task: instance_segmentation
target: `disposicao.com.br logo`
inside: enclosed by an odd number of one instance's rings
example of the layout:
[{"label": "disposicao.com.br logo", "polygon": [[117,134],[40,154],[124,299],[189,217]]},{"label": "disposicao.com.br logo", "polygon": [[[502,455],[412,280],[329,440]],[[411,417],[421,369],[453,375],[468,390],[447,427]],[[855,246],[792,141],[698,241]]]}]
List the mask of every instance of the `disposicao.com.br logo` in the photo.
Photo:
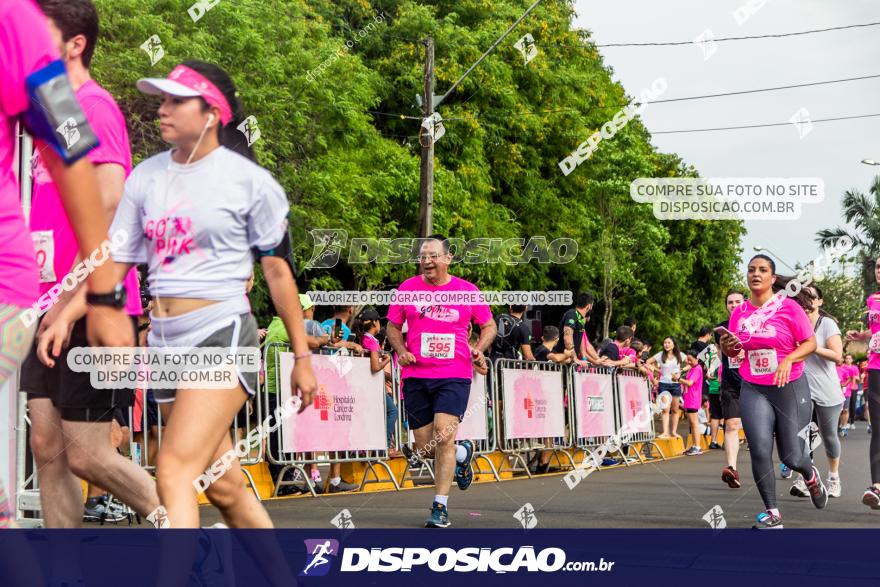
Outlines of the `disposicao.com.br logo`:
[{"label": "disposicao.com.br logo", "polygon": [[[564,549],[552,547],[536,551],[533,546],[522,546],[517,548],[507,547],[496,548],[480,547],[451,548],[445,547],[432,549],[417,547],[362,548],[358,547],[346,547],[341,554],[340,572],[411,572],[416,567],[424,567],[433,572],[493,572],[498,574],[521,571],[536,572],[579,571],[610,571],[615,563],[611,561],[567,561]],[[326,575],[332,566],[332,560],[338,554],[338,541],[329,539],[305,540],[308,559],[300,576],[313,576]]]}]

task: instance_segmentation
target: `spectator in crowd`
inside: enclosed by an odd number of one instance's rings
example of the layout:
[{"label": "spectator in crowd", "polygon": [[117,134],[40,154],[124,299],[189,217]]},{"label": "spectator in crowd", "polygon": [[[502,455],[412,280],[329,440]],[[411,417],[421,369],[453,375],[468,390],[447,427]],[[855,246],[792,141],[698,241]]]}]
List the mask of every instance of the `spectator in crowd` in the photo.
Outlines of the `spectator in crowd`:
[{"label": "spectator in crowd", "polygon": [[[666,337],[663,341],[663,351],[653,356],[647,361],[646,366],[660,376],[659,387],[659,393],[668,392],[672,397],[672,402],[664,408],[661,417],[662,431],[658,438],[664,439],[673,438],[682,438],[677,432],[679,417],[679,408],[682,396],[682,391],[678,379],[683,370],[686,370],[686,359],[684,353],[680,353],[676,340],[671,337]],[[670,435],[670,423],[672,426]]]},{"label": "spectator in crowd", "polygon": [[710,401],[708,396],[704,396],[701,408],[698,414],[699,420],[700,431],[702,435],[707,436],[711,435],[711,426],[707,415],[710,409]]},{"label": "spectator in crowd", "polygon": [[581,293],[576,297],[575,306],[564,313],[559,328],[562,335],[554,349],[555,353],[562,353],[568,350],[573,350],[575,357],[573,362],[583,365],[590,363],[598,365],[606,365],[607,361],[599,356],[590,342],[586,334],[586,324],[594,302],[594,297],[589,293]]},{"label": "spectator in crowd", "polygon": [[844,363],[836,366],[837,375],[844,398],[842,409],[839,418],[838,433],[840,437],[845,437],[848,435],[849,423],[849,410],[850,398],[852,391],[856,386],[859,376],[858,368],[853,363],[852,355],[847,354]]},{"label": "spectator in crowd", "polygon": [[[381,330],[380,315],[375,309],[369,308],[362,311],[355,321],[353,330],[357,341],[369,355],[372,373],[385,372],[385,367],[390,364],[391,356],[381,349],[377,336]],[[390,391],[386,387],[385,401],[386,425],[389,447],[396,447],[394,433],[398,415],[398,410]]]},{"label": "spectator in crowd", "polygon": [[708,407],[709,423],[710,449],[722,449],[722,445],[717,442],[717,438],[723,417],[720,390],[720,372],[721,366],[720,353],[714,343],[708,346],[704,352],[705,359],[703,362],[703,366],[706,371],[705,374]]},{"label": "spectator in crowd", "polygon": [[329,335],[333,343],[340,341],[348,341],[351,335],[351,331],[348,323],[351,319],[354,313],[354,306],[333,306],[334,313],[332,317],[323,321],[321,326],[325,333]]},{"label": "spectator in crowd", "polygon": [[559,353],[553,351],[559,340],[559,332],[558,328],[549,325],[544,327],[542,335],[542,343],[538,345],[534,351],[534,360],[539,361],[551,361],[556,363],[569,364],[574,361],[574,350],[565,350]]},{"label": "spectator in crowd", "polygon": [[[303,309],[304,324],[307,337],[307,341],[310,349],[314,350],[330,344],[330,336],[323,329],[321,323],[314,320],[314,305],[310,298],[307,294],[299,294],[300,303]],[[269,324],[264,344],[272,342],[287,344],[289,343],[288,336],[283,321],[279,316],[275,316]]]},{"label": "spectator in crowd", "polygon": [[503,313],[495,317],[498,333],[491,348],[490,358],[493,362],[499,358],[518,359],[529,361],[534,360],[531,346],[532,338],[530,330],[523,321],[523,317],[527,309],[526,305],[511,305],[507,314]]},{"label": "spectator in crowd", "polygon": [[643,359],[643,353],[645,346],[642,340],[633,338],[628,348],[632,351],[631,355],[634,359],[634,364],[639,373],[649,379],[649,381],[653,381],[652,377],[653,373],[645,367],[645,362]]},{"label": "spectator in crowd", "polygon": [[702,326],[699,331],[697,340],[692,343],[690,348],[700,353],[706,349],[713,337],[713,329],[708,326]]},{"label": "spectator in crowd", "polygon": [[623,349],[628,349],[633,336],[633,331],[627,326],[620,326],[616,331],[614,339],[603,344],[599,351],[599,356],[607,359],[606,364],[609,366],[618,366],[622,367],[635,365],[630,356],[623,353]]},{"label": "spectator in crowd", "polygon": [[698,352],[692,348],[686,352],[687,365],[691,368],[687,371],[687,376],[683,378],[673,373],[673,380],[677,380],[685,390],[683,395],[685,411],[690,425],[691,445],[684,454],[688,456],[693,456],[702,454],[700,441],[701,437],[698,413],[703,402],[703,396],[702,392],[704,375],[702,366],[697,358]]}]

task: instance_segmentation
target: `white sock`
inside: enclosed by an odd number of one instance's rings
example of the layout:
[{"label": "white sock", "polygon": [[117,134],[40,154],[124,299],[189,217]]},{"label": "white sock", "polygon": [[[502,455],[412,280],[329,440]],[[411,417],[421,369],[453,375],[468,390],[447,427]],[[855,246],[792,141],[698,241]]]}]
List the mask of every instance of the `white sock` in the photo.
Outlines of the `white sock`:
[{"label": "white sock", "polygon": [[838,480],[839,478],[839,474],[832,473],[828,473],[827,479],[830,480]]},{"label": "white sock", "polygon": [[434,502],[436,502],[442,504],[442,505],[447,506],[448,496],[444,495],[435,495]]},{"label": "white sock", "polygon": [[781,517],[780,513],[778,509],[779,508],[773,508],[766,511],[777,517]]},{"label": "white sock", "polygon": [[464,462],[467,456],[467,451],[463,445],[459,444],[456,447],[456,463],[460,463]]},{"label": "white sock", "polygon": [[337,486],[339,485],[341,481],[341,477],[331,477],[330,480],[330,484],[333,486]]}]

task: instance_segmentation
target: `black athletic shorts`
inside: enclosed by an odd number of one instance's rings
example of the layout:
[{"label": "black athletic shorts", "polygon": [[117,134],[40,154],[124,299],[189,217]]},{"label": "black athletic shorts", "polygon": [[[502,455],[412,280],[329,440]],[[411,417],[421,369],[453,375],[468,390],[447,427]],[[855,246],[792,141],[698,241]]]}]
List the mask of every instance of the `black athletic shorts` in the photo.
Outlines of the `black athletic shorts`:
[{"label": "black athletic shorts", "polygon": [[709,415],[710,419],[718,420],[723,419],[722,400],[721,401],[720,389],[718,394],[709,394]]},{"label": "black athletic shorts", "polygon": [[[36,340],[22,365],[20,389],[27,393],[28,399],[49,398],[58,410],[63,420],[79,422],[109,422],[114,419],[116,409],[120,408],[126,411],[133,405],[134,389],[119,389],[115,390],[95,389],[91,385],[89,373],[72,371],[67,365],[67,356],[71,348],[89,346],[86,336],[86,319],[84,318],[74,324],[69,345],[55,361],[55,367],[51,369],[42,364],[37,357],[36,352],[37,344]],[[136,317],[132,317],[131,325],[136,342],[137,322]]]},{"label": "black athletic shorts", "polygon": [[722,412],[724,420],[740,418],[740,388],[735,385],[730,385],[726,380],[722,380],[720,391]]}]

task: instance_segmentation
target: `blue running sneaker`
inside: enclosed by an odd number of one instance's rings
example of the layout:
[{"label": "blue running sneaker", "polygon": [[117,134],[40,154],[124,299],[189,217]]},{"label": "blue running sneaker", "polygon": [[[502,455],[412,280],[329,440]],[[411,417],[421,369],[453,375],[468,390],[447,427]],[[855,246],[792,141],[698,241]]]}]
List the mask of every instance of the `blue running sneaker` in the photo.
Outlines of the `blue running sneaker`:
[{"label": "blue running sneaker", "polygon": [[789,468],[783,463],[781,463],[780,466],[780,472],[782,479],[787,479],[791,478],[792,474],[792,470]]},{"label": "blue running sneaker", "polygon": [[753,529],[762,530],[772,530],[783,529],[782,521],[780,516],[776,516],[769,512],[762,512],[756,516],[756,523],[753,527]]},{"label": "blue running sneaker", "polygon": [[448,516],[448,511],[446,506],[437,502],[433,502],[430,517],[426,520],[425,525],[426,528],[445,528],[451,525]]},{"label": "blue running sneaker", "polygon": [[455,480],[460,490],[466,490],[471,484],[473,480],[473,471],[471,466],[474,450],[474,443],[470,440],[464,440],[459,444],[464,447],[467,453],[464,461],[456,464],[455,475]]}]

